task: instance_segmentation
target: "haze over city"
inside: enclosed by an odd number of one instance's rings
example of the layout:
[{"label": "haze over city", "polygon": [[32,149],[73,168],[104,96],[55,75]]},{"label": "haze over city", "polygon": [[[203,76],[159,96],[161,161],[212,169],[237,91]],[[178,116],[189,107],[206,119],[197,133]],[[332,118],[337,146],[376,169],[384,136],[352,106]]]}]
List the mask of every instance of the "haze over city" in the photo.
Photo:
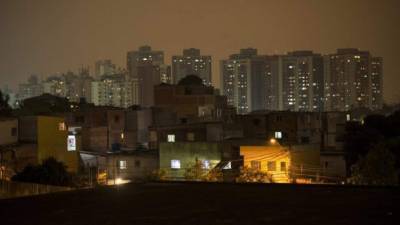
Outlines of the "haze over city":
[{"label": "haze over city", "polygon": [[214,86],[219,87],[220,83],[219,77],[220,73],[219,60],[227,58],[231,54],[237,53],[240,48],[254,47],[258,49],[259,54],[281,54],[296,50],[312,50],[317,53],[328,54],[335,52],[337,48],[353,47],[370,51],[372,55],[384,57],[384,101],[390,103],[399,102],[400,94],[397,88],[399,69],[398,53],[400,52],[400,32],[398,28],[400,19],[400,1],[394,1],[265,1],[261,0],[245,1],[240,0],[224,1],[105,1],[101,0],[91,1],[53,1],[49,0],[31,1],[7,1],[0,2],[0,84],[16,88],[18,83],[24,82],[32,73],[45,77],[57,73],[64,73],[70,70],[75,71],[82,66],[89,66],[93,74],[95,61],[101,59],[110,59],[120,67],[126,68],[126,53],[148,43],[154,50],[163,50],[165,54],[165,63],[170,64],[172,55],[181,54],[182,49],[193,47],[201,49],[201,54],[212,55],[212,78]]}]

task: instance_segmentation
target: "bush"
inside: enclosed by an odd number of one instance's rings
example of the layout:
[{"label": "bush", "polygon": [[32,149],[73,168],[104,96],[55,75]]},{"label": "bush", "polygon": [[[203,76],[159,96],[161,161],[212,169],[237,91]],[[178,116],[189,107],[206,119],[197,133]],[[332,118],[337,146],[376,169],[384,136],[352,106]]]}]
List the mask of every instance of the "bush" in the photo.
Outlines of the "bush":
[{"label": "bush", "polygon": [[245,166],[240,169],[240,174],[238,178],[235,180],[238,182],[244,183],[246,182],[265,183],[272,183],[272,178],[268,173],[260,171],[259,169],[255,169]]},{"label": "bush", "polygon": [[30,165],[24,168],[24,170],[12,177],[12,180],[15,181],[35,183],[51,185],[62,186],[72,186],[72,176],[67,172],[66,167],[62,162],[60,162],[53,158],[49,158],[44,160],[41,165],[34,166]]},{"label": "bush", "polygon": [[394,155],[382,144],[378,144],[373,147],[368,153],[365,157],[361,157],[356,164],[353,165],[351,169],[352,175],[350,179],[350,183],[361,185],[398,185],[398,172],[395,166],[396,160]]}]

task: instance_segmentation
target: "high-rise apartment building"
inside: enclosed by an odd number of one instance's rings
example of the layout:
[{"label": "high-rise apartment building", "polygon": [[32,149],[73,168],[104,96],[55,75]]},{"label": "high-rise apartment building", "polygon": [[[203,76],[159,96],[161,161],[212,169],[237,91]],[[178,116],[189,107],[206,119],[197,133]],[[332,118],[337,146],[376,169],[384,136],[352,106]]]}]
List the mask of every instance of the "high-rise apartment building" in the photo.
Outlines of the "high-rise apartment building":
[{"label": "high-rise apartment building", "polygon": [[227,101],[229,105],[236,107],[238,114],[244,114],[256,110],[265,109],[265,93],[266,89],[265,84],[265,79],[267,74],[266,65],[266,56],[258,56],[256,49],[249,48],[247,49],[241,49],[239,54],[234,54],[230,56],[228,60],[221,60],[221,82],[223,94],[227,96]]},{"label": "high-rise apartment building", "polygon": [[99,78],[104,75],[111,75],[117,73],[115,64],[113,64],[111,60],[107,59],[103,59],[105,60],[99,60],[95,62],[95,75],[98,79]]},{"label": "high-rise apartment building", "polygon": [[200,54],[200,50],[193,48],[183,49],[183,55],[175,56],[172,57],[172,72],[174,80],[174,83],[178,83],[181,79],[188,75],[195,75],[201,78],[205,85],[211,85],[211,56],[204,56]]},{"label": "high-rise apartment building", "polygon": [[325,109],[331,111],[344,111],[359,108],[380,109],[382,106],[382,80],[383,76],[382,71],[382,58],[372,57],[368,51],[360,51],[357,49],[348,48],[350,49],[338,49],[336,53],[325,56],[325,89],[326,105]]},{"label": "high-rise apartment building", "polygon": [[320,54],[315,54],[311,51],[295,51],[279,57],[278,92],[279,99],[278,108],[280,110],[303,111],[323,111],[324,107],[324,69],[323,58]]},{"label": "high-rise apartment building", "polygon": [[18,100],[23,100],[29,98],[38,96],[42,94],[43,93],[43,89],[41,84],[37,76],[35,75],[31,75],[26,83],[19,84],[18,93]]},{"label": "high-rise apartment building", "polygon": [[149,46],[140,46],[138,50],[134,51],[131,51],[127,53],[127,66],[128,74],[130,78],[137,78],[138,74],[137,67],[142,63],[146,63],[150,62],[154,65],[160,65],[164,64],[164,52],[162,51],[155,51]]},{"label": "high-rise apartment building", "polygon": [[224,93],[228,98],[228,104],[235,106],[240,114],[248,113],[252,111],[261,110],[281,110],[304,111],[319,111],[323,110],[323,57],[308,51],[298,51],[278,56],[257,55],[257,50],[249,48],[241,50],[240,54],[231,55],[229,60],[223,60],[221,64],[221,75],[222,89]]}]

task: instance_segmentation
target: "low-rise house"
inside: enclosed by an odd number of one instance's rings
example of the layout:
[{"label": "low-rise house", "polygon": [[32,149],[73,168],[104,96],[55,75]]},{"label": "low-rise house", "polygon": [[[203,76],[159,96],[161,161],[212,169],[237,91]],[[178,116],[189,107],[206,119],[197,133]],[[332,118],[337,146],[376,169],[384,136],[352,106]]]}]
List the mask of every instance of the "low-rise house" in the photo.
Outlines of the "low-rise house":
[{"label": "low-rise house", "polygon": [[243,158],[243,166],[245,167],[264,172],[271,178],[271,182],[278,183],[307,182],[315,181],[319,179],[319,162],[320,162],[318,149],[310,150],[312,149],[298,149],[294,148],[290,149],[282,146],[278,143],[274,142],[275,143],[263,146],[240,146],[240,154]]},{"label": "low-rise house", "polygon": [[67,170],[74,173],[78,172],[79,166],[79,141],[74,133],[70,133],[66,125],[64,118],[60,117],[42,116],[29,116],[19,118],[19,141],[20,143],[16,150],[17,154],[16,160],[17,168],[22,168],[29,164],[24,163],[38,164],[47,158],[52,157],[59,161],[63,162],[67,166]]},{"label": "low-rise house", "polygon": [[109,184],[117,184],[123,182],[134,182],[143,181],[148,179],[158,171],[159,167],[159,162],[158,155],[157,151],[143,150],[136,150],[134,151],[124,151],[112,153],[107,154],[107,178]]}]

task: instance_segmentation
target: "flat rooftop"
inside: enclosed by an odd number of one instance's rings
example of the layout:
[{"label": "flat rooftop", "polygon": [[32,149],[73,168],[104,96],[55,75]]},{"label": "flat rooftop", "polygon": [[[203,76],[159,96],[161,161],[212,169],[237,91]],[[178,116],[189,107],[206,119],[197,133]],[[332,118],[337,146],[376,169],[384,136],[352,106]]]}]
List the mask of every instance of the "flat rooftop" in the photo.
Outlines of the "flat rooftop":
[{"label": "flat rooftop", "polygon": [[7,225],[16,224],[103,224],[117,225],[122,224],[141,224],[174,225],[178,224],[197,225],[241,224],[245,225],[260,224],[282,224],[286,225],[299,224],[399,224],[399,211],[400,191],[395,188],[376,188],[321,186],[269,185],[257,185],[194,183],[149,183],[145,184],[128,184],[116,187],[105,187],[14,199],[0,200],[0,207],[1,224]]}]

